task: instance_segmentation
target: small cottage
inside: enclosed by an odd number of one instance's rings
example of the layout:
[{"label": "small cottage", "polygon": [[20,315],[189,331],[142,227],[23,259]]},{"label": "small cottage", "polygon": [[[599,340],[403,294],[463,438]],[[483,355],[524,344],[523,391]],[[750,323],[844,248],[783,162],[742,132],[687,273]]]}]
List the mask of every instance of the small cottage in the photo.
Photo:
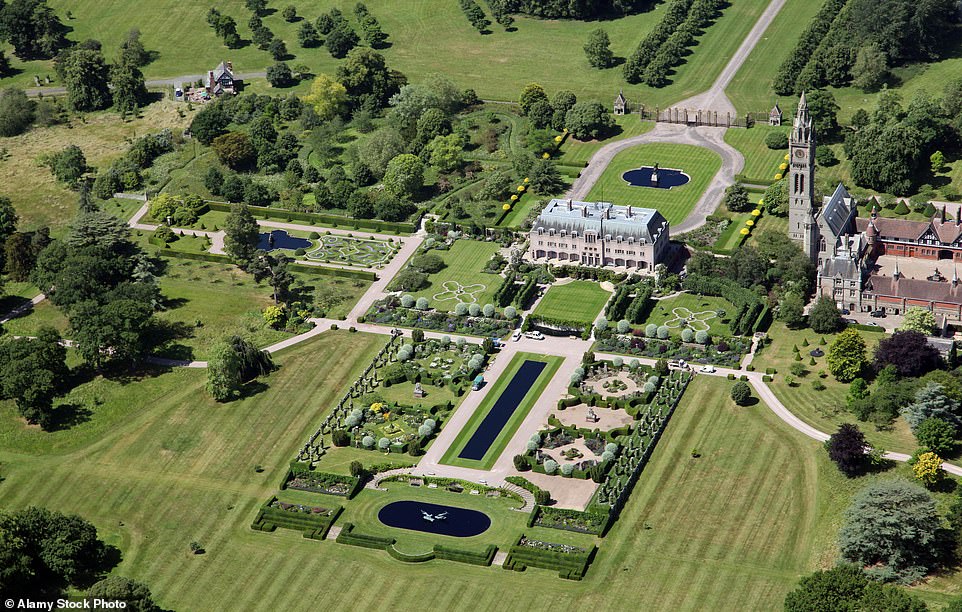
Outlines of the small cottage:
[{"label": "small cottage", "polygon": [[623,94],[623,91],[619,91],[619,95],[615,98],[613,106],[613,111],[614,115],[623,115],[629,112],[629,105],[627,100]]}]

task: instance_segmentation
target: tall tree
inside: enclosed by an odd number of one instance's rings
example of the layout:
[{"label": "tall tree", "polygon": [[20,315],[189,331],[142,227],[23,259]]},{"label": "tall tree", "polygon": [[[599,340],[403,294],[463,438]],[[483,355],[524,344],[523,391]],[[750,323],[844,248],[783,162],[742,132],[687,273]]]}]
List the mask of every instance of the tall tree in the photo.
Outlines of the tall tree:
[{"label": "tall tree", "polygon": [[866,353],[866,346],[864,340],[856,330],[848,329],[839,334],[830,347],[827,358],[828,370],[841,382],[849,382],[860,375],[867,362]]},{"label": "tall tree", "polygon": [[610,48],[610,41],[607,33],[604,29],[598,28],[590,32],[586,43],[584,49],[588,62],[592,67],[602,69],[607,68],[613,65],[614,59],[613,54]]},{"label": "tall tree", "polygon": [[822,296],[817,299],[811,309],[809,315],[809,326],[817,333],[833,333],[839,330],[842,323],[840,312],[832,299]]},{"label": "tall tree", "polygon": [[161,608],[154,602],[149,587],[145,584],[119,575],[110,575],[91,586],[86,593],[86,597],[114,601],[123,601],[126,605],[124,609],[130,612],[161,612]]},{"label": "tall tree", "polygon": [[102,54],[97,50],[78,48],[66,54],[58,64],[57,68],[63,80],[67,93],[67,104],[74,111],[90,111],[101,110],[111,105],[111,93],[109,88],[110,78],[110,72]]},{"label": "tall tree", "polygon": [[857,495],[845,514],[845,521],[839,532],[839,547],[843,558],[863,566],[879,566],[900,576],[917,579],[924,576],[937,565],[938,538],[940,531],[941,518],[936,510],[935,502],[929,493],[920,487],[903,480],[886,480],[870,484]]},{"label": "tall tree", "polygon": [[876,348],[874,356],[874,366],[879,370],[889,365],[893,365],[900,376],[906,377],[919,376],[936,369],[941,365],[942,360],[938,350],[928,344],[924,335],[916,331],[897,331],[890,337],[880,340]]},{"label": "tall tree", "polygon": [[137,64],[130,61],[123,61],[111,67],[110,71],[113,100],[116,109],[122,114],[133,113],[147,101],[147,90],[143,74]]},{"label": "tall tree", "polygon": [[5,137],[16,136],[26,131],[35,120],[36,104],[26,96],[23,90],[10,87],[0,90],[0,136]]},{"label": "tall tree", "polygon": [[295,280],[288,267],[288,258],[282,255],[275,256],[258,249],[248,270],[254,275],[256,283],[266,279],[273,289],[272,296],[275,304],[288,301],[290,296],[290,287]]},{"label": "tall tree", "polygon": [[260,236],[256,221],[246,205],[232,205],[224,226],[225,233],[224,246],[226,253],[234,263],[242,267],[249,265],[253,260]]},{"label": "tall tree", "polygon": [[850,478],[863,472],[866,466],[866,453],[867,445],[864,435],[856,425],[846,423],[839,426],[838,430],[832,435],[826,443],[826,448],[830,458],[837,466],[840,471]]}]

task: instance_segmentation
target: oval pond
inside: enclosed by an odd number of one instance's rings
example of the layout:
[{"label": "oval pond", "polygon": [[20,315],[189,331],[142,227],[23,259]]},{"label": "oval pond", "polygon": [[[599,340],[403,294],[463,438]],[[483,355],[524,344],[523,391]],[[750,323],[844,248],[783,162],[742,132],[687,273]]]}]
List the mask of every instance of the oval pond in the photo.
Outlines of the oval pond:
[{"label": "oval pond", "polygon": [[670,189],[673,187],[684,185],[690,181],[690,176],[679,170],[662,168],[658,168],[658,184],[652,184],[651,177],[652,177],[653,167],[646,166],[624,172],[622,177],[626,182],[633,186],[657,188],[662,189]]},{"label": "oval pond", "polygon": [[387,526],[455,537],[469,537],[481,534],[491,526],[491,519],[484,513],[474,510],[416,501],[399,501],[389,503],[378,511],[378,520]]}]

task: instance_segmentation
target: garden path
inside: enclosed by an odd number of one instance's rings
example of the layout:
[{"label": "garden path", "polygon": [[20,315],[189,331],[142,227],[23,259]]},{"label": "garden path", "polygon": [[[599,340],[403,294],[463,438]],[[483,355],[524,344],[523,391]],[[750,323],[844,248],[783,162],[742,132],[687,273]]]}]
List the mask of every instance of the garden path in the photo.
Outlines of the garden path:
[{"label": "garden path", "polygon": [[[725,188],[734,183],[734,176],[744,168],[744,157],[724,141],[725,128],[703,126],[690,128],[679,124],[657,123],[654,129],[644,134],[610,143],[600,148],[592,157],[568,193],[568,197],[574,199],[584,199],[617,153],[631,147],[652,142],[665,142],[691,144],[711,149],[722,157],[722,165],[693,210],[684,221],[671,229],[675,233],[683,233],[697,228],[705,223],[705,218],[715,210],[721,201]],[[726,113],[737,116],[737,111],[725,94],[726,88],[786,2],[786,0],[772,0],[728,63],[708,90],[672,105],[678,107],[717,111],[720,115]]]}]

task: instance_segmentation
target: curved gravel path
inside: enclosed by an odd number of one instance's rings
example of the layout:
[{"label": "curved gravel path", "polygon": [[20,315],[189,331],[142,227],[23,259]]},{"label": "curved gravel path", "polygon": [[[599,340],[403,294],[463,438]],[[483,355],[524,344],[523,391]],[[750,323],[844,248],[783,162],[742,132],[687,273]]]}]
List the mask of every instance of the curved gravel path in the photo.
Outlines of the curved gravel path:
[{"label": "curved gravel path", "polygon": [[722,198],[725,189],[734,182],[734,175],[741,171],[744,166],[744,158],[739,152],[724,141],[725,128],[703,126],[699,127],[690,127],[680,124],[658,123],[653,130],[641,135],[609,143],[596,152],[569,191],[567,197],[583,201],[617,154],[625,150],[639,145],[653,143],[687,144],[707,148],[717,153],[721,158],[722,162],[721,166],[691,212],[683,222],[672,227],[672,233],[682,233],[697,228],[705,223],[705,218],[714,212]]}]

